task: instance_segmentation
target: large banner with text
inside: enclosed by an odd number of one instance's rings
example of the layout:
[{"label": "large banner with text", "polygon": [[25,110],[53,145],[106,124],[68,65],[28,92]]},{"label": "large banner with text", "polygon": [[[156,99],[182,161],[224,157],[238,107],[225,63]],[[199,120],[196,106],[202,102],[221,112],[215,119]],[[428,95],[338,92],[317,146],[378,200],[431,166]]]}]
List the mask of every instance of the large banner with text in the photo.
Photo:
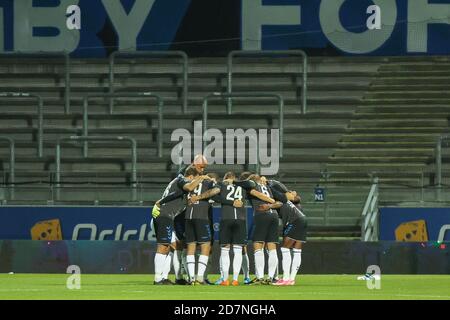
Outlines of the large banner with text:
[{"label": "large banner with text", "polygon": [[[23,240],[46,240],[50,241],[59,240],[147,240],[155,241],[155,237],[151,222],[151,207],[132,207],[84,206],[64,207],[42,206],[27,207],[23,206],[0,206],[0,239]],[[220,226],[220,208],[213,208],[213,219],[214,236],[217,240]],[[248,227],[250,232],[252,224],[252,209],[248,208]]]},{"label": "large banner with text", "polygon": [[0,0],[0,51],[66,51],[77,57],[103,57],[116,50],[183,50],[192,56],[225,55],[232,50],[273,50],[302,49],[313,55],[441,55],[450,53],[450,0],[214,0],[4,0]]}]

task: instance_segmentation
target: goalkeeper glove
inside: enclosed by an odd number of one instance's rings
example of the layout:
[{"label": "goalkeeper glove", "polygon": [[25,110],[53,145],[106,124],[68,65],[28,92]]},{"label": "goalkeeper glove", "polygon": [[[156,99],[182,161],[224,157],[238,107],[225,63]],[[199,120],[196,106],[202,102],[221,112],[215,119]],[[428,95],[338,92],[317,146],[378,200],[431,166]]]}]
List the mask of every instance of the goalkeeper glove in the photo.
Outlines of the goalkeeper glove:
[{"label": "goalkeeper glove", "polygon": [[160,214],[160,208],[158,206],[154,205],[152,211],[152,216],[153,218],[157,218]]}]

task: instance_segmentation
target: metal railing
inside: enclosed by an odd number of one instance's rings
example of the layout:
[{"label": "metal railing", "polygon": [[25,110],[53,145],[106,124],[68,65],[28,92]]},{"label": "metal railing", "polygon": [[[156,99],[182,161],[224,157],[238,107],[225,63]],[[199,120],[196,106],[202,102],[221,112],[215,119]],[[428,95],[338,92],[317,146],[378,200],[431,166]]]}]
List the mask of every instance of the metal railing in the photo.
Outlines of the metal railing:
[{"label": "metal railing", "polygon": [[442,145],[444,141],[449,141],[450,139],[450,135],[443,135],[438,137],[435,149],[435,158],[436,164],[435,171],[436,187],[437,185],[436,192],[436,198],[438,201],[441,200],[442,177]]},{"label": "metal railing", "polygon": [[[164,100],[157,94],[149,92],[142,92],[140,93],[114,93],[96,94],[88,95],[83,98],[83,136],[89,136],[88,131],[88,107],[89,99],[96,98],[111,98],[111,100],[118,98],[124,98],[128,97],[139,98],[156,98],[158,105],[158,157],[163,157],[163,112]],[[83,146],[83,154],[85,158],[88,157],[88,151],[87,140]],[[110,112],[112,115],[113,110],[110,108]]]},{"label": "metal railing", "polygon": [[8,137],[2,136],[0,136],[0,141],[4,141],[8,142],[9,146],[9,181],[8,186],[9,184],[10,190],[11,198],[14,198],[15,175],[15,144],[13,139]]},{"label": "metal railing", "polygon": [[[244,98],[274,98],[278,101],[279,109],[279,155],[281,159],[283,156],[283,149],[284,127],[284,100],[282,96],[278,94],[266,93],[231,93],[233,94],[225,93],[212,93],[203,98],[203,133],[204,135],[207,129],[208,113],[208,101],[211,99],[219,99],[223,100],[227,99]],[[227,107],[227,114],[231,115],[232,112],[231,107]],[[203,141],[203,148],[205,148],[206,144],[205,138]]]},{"label": "metal railing", "polygon": [[361,241],[378,241],[378,206],[379,194],[378,179],[376,176],[374,179],[362,213],[361,234]]},{"label": "metal railing", "polygon": [[132,172],[132,181],[133,199],[137,198],[136,197],[137,177],[137,144],[135,139],[129,137],[121,136],[114,137],[92,136],[72,136],[68,137],[58,138],[56,144],[56,153],[55,157],[56,161],[56,176],[55,180],[57,191],[57,195],[56,197],[59,201],[59,193],[61,181],[61,141],[81,141],[85,142],[92,141],[126,141],[131,144]]},{"label": "metal railing", "polygon": [[4,53],[0,53],[0,58],[6,58],[27,57],[31,57],[29,58],[36,57],[43,58],[60,57],[64,57],[65,68],[64,72],[65,82],[65,90],[64,97],[65,101],[64,106],[66,115],[70,112],[70,106],[71,84],[70,72],[71,66],[70,55],[66,52],[6,52]]},{"label": "metal railing", "polygon": [[[290,55],[294,55],[301,56],[303,61],[302,80],[302,106],[301,112],[305,115],[307,108],[307,77],[308,71],[307,67],[308,63],[308,58],[305,52],[301,50],[277,50],[257,51],[251,50],[247,51],[243,50],[237,50],[229,52],[227,60],[227,92],[228,94],[232,93],[233,77],[233,58],[237,56],[246,56],[255,57],[269,56]],[[228,107],[231,108],[232,101],[228,99]]]},{"label": "metal railing", "polygon": [[[186,53],[182,51],[116,51],[110,55],[109,62],[109,92],[110,94],[114,93],[114,71],[115,61],[116,57],[121,56],[144,57],[180,57],[183,61],[183,70],[182,68],[183,80],[182,109],[183,113],[187,113],[188,99],[188,68],[189,66],[188,57]],[[114,104],[111,99],[110,104],[111,111]]]},{"label": "metal railing", "polygon": [[43,154],[43,134],[44,136],[43,129],[43,100],[41,96],[39,95],[27,93],[17,92],[0,92],[0,98],[33,98],[37,100],[38,102],[38,131],[37,138],[38,142],[37,149],[37,153],[39,158],[42,158]]}]

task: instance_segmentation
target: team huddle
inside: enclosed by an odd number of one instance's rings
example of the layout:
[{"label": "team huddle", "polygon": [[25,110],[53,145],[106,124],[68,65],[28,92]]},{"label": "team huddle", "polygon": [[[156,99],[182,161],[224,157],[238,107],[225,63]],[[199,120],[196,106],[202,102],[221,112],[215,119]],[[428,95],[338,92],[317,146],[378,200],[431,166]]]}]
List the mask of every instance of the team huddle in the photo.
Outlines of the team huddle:
[{"label": "team huddle", "polygon": [[[295,284],[295,279],[301,264],[302,245],[306,240],[306,218],[301,209],[299,195],[277,180],[270,180],[253,172],[243,172],[238,176],[232,172],[227,172],[221,181],[217,174],[212,173],[204,174],[207,162],[203,155],[197,155],[192,164],[171,181],[165,190],[161,199],[156,202],[152,214],[157,243],[157,251],[155,257],[155,285],[195,285],[212,284],[207,278],[206,274],[213,243],[212,206],[215,202],[221,206],[219,240],[221,248],[220,263],[221,277],[214,283],[222,286],[239,285],[238,277],[242,268],[244,275],[244,283],[249,285],[266,284],[281,286]],[[278,227],[280,218],[283,228],[282,241],[281,246],[283,277],[278,279],[278,260],[277,245],[279,241]],[[255,278],[250,281],[247,240],[252,239],[255,265]],[[247,236],[247,215],[246,202],[252,206],[254,214],[252,236]],[[268,276],[265,278],[265,251],[268,251]],[[175,276],[175,284],[167,278],[173,265]],[[232,274],[232,281],[229,280],[231,250],[233,251]],[[196,263],[196,253],[199,248],[200,253]],[[183,269],[187,274],[187,279],[184,278]]]}]

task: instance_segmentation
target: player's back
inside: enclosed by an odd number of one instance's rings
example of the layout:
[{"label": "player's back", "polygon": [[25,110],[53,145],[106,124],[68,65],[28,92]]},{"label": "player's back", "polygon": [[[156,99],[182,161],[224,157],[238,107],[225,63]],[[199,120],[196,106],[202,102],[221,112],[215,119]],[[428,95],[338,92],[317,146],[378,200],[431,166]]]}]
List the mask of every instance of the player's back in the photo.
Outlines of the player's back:
[{"label": "player's back", "polygon": [[[204,199],[191,204],[188,204],[186,208],[185,219],[208,219],[208,214],[210,207],[209,199]],[[192,192],[188,193],[187,198],[189,199],[193,196],[198,196],[214,187],[214,183],[210,180],[203,180]]]},{"label": "player's back", "polygon": [[294,204],[290,201],[287,201],[279,210],[280,217],[282,220],[283,224],[290,223],[300,218],[305,217],[304,213]]},{"label": "player's back", "polygon": [[[277,215],[276,211],[272,209],[270,209],[267,211],[258,211],[258,207],[264,204],[268,203],[254,196],[250,196],[250,201],[252,206],[254,210],[254,215],[263,214],[268,214]],[[260,192],[268,197],[273,198],[272,192],[271,191],[269,187],[265,185],[260,183],[256,183],[255,190]]]},{"label": "player's back", "polygon": [[[185,197],[181,196],[177,198],[162,205],[160,211],[161,216],[165,216],[174,217],[185,208],[186,204]],[[162,198],[163,198],[170,194],[174,192],[183,193],[183,189],[180,185],[180,179],[183,177],[179,175],[169,183],[164,192]]]},{"label": "player's back", "polygon": [[218,185],[220,188],[220,198],[227,201],[221,201],[222,205],[221,216],[222,220],[235,219],[246,220],[246,210],[245,206],[237,208],[230,204],[225,202],[240,200],[245,204],[247,197],[247,193],[242,187],[238,186],[233,183],[223,182]]}]

